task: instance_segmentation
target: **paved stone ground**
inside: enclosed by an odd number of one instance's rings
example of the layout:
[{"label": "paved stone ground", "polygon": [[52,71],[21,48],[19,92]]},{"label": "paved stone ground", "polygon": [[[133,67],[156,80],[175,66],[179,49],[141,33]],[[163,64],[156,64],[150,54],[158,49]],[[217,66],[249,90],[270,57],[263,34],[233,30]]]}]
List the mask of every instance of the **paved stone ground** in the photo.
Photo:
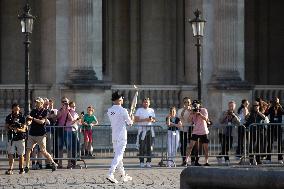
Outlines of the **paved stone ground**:
[{"label": "paved stone ground", "polygon": [[[126,189],[170,189],[180,188],[180,174],[185,167],[178,167],[173,168],[161,167],[157,166],[160,159],[153,159],[152,168],[139,168],[138,159],[136,158],[128,159],[124,159],[125,169],[128,174],[133,177],[133,181],[125,183],[113,184],[106,180],[106,176],[112,159],[90,159],[86,161],[88,168],[80,170],[76,169],[71,170],[65,169],[60,169],[54,172],[50,170],[31,170],[28,174],[20,175],[18,174],[18,170],[14,170],[14,175],[5,175],[5,170],[7,170],[8,161],[0,161],[0,189],[20,188],[27,189],[53,189],[58,188],[62,189],[67,188],[87,188],[117,189],[121,188]],[[252,166],[246,165],[238,165],[237,161],[232,160],[230,168],[243,168],[247,167],[254,168],[261,168],[268,167],[271,169],[283,169],[283,165],[278,165],[274,159],[275,164],[269,165]],[[217,165],[216,158],[211,157],[209,161],[212,166],[220,166],[224,168],[228,168],[224,164],[220,165]],[[18,162],[15,162],[15,168],[18,168]],[[201,158],[200,163],[204,163],[203,157]],[[177,165],[178,165],[182,162],[176,161]],[[82,165],[82,162],[78,162]],[[66,167],[66,160],[65,165]]]},{"label": "paved stone ground", "polygon": [[[18,171],[14,170],[14,175],[5,175],[6,166],[1,161],[0,180],[0,189],[19,188],[31,189],[48,188],[96,188],[111,189],[109,188],[138,189],[142,189],[146,188],[153,189],[166,189],[179,188],[180,182],[179,180],[180,174],[184,167],[169,168],[156,166],[149,168],[139,168],[136,160],[125,161],[126,172],[133,177],[133,181],[125,183],[113,184],[106,180],[106,176],[108,172],[108,163],[110,163],[111,159],[108,160],[96,160],[98,161],[93,160],[88,162],[88,169],[72,169],[74,170],[61,169],[54,172],[50,170],[31,170],[28,174],[20,175],[19,176]],[[154,165],[157,165],[155,161]]]}]

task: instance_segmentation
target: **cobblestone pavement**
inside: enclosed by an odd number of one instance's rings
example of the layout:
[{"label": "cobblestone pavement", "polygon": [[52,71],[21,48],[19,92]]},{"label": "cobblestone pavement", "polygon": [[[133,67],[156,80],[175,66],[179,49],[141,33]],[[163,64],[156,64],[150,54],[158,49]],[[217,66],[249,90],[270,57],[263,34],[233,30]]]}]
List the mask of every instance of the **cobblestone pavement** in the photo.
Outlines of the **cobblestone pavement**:
[{"label": "cobblestone pavement", "polygon": [[153,189],[157,188],[162,189],[179,188],[180,182],[179,180],[181,171],[183,170],[183,167],[172,168],[160,167],[156,166],[151,168],[138,168],[138,163],[137,166],[129,165],[125,166],[127,174],[133,177],[133,181],[130,181],[126,183],[111,184],[106,180],[106,176],[108,172],[108,166],[98,166],[94,165],[82,170],[76,169],[71,170],[63,169],[58,170],[52,173],[51,170],[32,170],[27,174],[19,175],[17,170],[14,170],[14,175],[4,175],[5,171],[3,167],[1,168],[0,173],[0,189],[19,188],[31,189],[54,188],[99,188],[106,189],[112,188],[116,189],[120,188],[127,189],[142,189],[146,188],[149,189]]}]

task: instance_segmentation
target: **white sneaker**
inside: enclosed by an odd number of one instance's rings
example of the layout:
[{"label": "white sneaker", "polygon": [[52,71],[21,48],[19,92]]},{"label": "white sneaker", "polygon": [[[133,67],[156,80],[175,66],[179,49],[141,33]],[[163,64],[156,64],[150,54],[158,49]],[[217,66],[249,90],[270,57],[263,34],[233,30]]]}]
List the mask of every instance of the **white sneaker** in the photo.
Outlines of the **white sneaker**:
[{"label": "white sneaker", "polygon": [[147,168],[151,168],[151,163],[149,162],[147,162],[146,165]]},{"label": "white sneaker", "polygon": [[278,160],[279,165],[280,164],[283,164],[283,160]]},{"label": "white sneaker", "polygon": [[114,175],[109,175],[107,178],[107,180],[111,182],[112,183],[113,183],[117,184],[118,182],[114,177]]},{"label": "white sneaker", "polygon": [[123,175],[122,174],[121,181],[124,182],[132,181],[132,177],[127,174]]},{"label": "white sneaker", "polygon": [[226,160],[225,163],[228,167],[230,164],[230,160]]},{"label": "white sneaker", "polygon": [[145,164],[144,163],[140,163],[140,168],[144,168],[145,166]]}]

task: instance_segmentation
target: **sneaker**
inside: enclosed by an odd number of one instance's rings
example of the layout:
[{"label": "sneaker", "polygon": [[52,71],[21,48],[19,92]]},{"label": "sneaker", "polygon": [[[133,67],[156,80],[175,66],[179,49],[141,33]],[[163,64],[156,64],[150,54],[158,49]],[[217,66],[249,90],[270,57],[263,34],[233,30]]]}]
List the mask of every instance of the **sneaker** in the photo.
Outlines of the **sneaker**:
[{"label": "sneaker", "polygon": [[19,174],[24,174],[25,172],[23,168],[20,168]]},{"label": "sneaker", "polygon": [[151,163],[150,162],[146,162],[146,166],[147,168],[151,168]]},{"label": "sneaker", "polygon": [[58,164],[54,162],[52,164],[52,172],[57,170]]},{"label": "sneaker", "polygon": [[24,169],[25,173],[28,173],[30,169],[29,167],[25,167]]},{"label": "sneaker", "polygon": [[13,175],[13,170],[12,169],[8,169],[5,173],[7,175]]},{"label": "sneaker", "polygon": [[132,181],[132,177],[127,174],[126,174],[122,176],[121,177],[122,182],[125,182]]},{"label": "sneaker", "polygon": [[210,166],[210,164],[209,163],[205,163],[204,166]]},{"label": "sneaker", "polygon": [[109,175],[106,179],[112,183],[118,184],[117,183],[119,182],[114,178],[114,175]]},{"label": "sneaker", "polygon": [[278,160],[279,165],[280,164],[283,164],[283,160]]},{"label": "sneaker", "polygon": [[143,162],[140,163],[140,168],[144,168],[145,166]]},{"label": "sneaker", "polygon": [[217,161],[219,165],[222,164],[222,157],[217,157]]},{"label": "sneaker", "polygon": [[228,167],[230,164],[230,160],[226,160],[225,163]]}]

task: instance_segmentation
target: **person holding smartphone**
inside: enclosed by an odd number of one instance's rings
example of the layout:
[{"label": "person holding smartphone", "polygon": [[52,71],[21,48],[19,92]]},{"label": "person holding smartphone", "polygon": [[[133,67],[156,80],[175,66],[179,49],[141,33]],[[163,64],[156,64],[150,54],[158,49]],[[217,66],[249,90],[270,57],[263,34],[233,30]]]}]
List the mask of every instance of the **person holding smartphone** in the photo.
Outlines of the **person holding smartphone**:
[{"label": "person holding smartphone", "polygon": [[[155,135],[155,133],[152,125],[155,121],[155,114],[154,109],[150,108],[150,99],[145,97],[142,101],[142,107],[137,109],[135,116],[135,124],[136,122],[139,127],[138,128],[138,132],[137,137],[139,144],[139,153],[140,167],[142,168],[144,167],[151,168],[151,159],[153,147],[153,143]],[[147,156],[146,165],[144,163],[144,157],[142,156]]]}]

